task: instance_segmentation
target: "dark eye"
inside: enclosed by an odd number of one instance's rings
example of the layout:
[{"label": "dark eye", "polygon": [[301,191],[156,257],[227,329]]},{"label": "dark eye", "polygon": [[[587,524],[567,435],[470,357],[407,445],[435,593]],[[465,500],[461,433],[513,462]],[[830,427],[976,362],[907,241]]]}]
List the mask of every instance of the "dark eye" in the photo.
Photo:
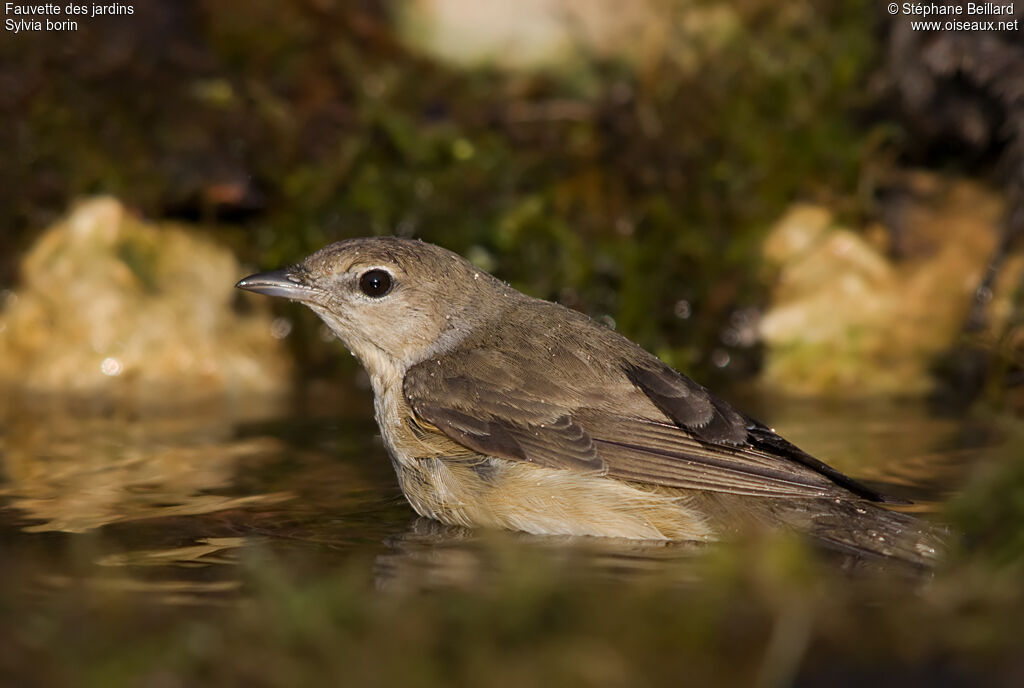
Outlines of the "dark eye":
[{"label": "dark eye", "polygon": [[366,272],[360,277],[359,284],[361,291],[368,296],[377,298],[386,295],[391,289],[393,284],[391,275],[387,271],[380,269],[374,269]]}]

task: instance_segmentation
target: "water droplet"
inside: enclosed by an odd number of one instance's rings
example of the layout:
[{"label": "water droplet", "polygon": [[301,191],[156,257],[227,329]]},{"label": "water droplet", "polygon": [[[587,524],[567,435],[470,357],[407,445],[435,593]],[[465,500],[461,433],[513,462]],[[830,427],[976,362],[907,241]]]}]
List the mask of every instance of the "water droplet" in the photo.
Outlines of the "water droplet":
[{"label": "water droplet", "polygon": [[283,339],[289,336],[293,328],[292,322],[288,318],[282,317],[277,317],[271,322],[270,331],[272,337],[279,340]]},{"label": "water droplet", "polygon": [[757,343],[759,336],[759,325],[761,314],[757,308],[743,308],[733,311],[730,315],[730,326],[721,333],[722,340],[727,346],[750,347]]},{"label": "water droplet", "polygon": [[102,362],[100,367],[103,374],[109,376],[119,376],[123,371],[123,364],[119,359],[111,357],[106,357]]}]

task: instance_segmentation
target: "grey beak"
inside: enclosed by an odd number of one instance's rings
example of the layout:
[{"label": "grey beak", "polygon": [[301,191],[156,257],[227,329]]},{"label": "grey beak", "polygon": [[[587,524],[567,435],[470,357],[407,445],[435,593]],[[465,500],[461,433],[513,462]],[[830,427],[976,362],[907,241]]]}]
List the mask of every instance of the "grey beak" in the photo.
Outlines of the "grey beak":
[{"label": "grey beak", "polygon": [[271,296],[282,297],[298,301],[309,301],[316,291],[308,285],[289,268],[264,272],[251,275],[240,280],[235,286],[240,289]]}]

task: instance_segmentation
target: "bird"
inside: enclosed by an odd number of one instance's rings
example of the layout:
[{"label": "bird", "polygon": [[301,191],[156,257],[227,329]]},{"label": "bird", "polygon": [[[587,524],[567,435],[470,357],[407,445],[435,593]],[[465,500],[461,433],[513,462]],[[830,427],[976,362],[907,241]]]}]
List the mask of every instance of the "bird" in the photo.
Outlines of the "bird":
[{"label": "bird", "polygon": [[885,506],[899,503],[820,461],[607,326],[562,305],[525,295],[450,250],[412,238],[373,237],[348,239],[328,245],[291,267],[249,275],[235,285],[240,289],[299,302],[314,311],[366,369],[373,389],[376,421],[405,498],[419,515],[455,526],[505,529],[540,535],[594,536],[668,542],[724,540],[748,528],[787,529],[803,533],[829,548],[858,556],[892,558],[927,567],[940,555],[944,542],[931,524]]}]

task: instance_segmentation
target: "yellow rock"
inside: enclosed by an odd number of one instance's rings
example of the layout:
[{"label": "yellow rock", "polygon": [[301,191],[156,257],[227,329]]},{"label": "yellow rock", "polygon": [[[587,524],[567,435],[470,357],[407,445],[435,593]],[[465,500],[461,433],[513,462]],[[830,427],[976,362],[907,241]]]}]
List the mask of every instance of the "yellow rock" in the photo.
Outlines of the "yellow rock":
[{"label": "yellow rock", "polygon": [[[759,326],[767,350],[762,380],[770,386],[795,395],[920,395],[928,392],[933,384],[930,368],[936,357],[954,344],[984,270],[996,245],[1004,209],[1002,199],[995,193],[965,181],[945,181],[932,175],[918,174],[907,178],[913,196],[903,213],[902,235],[916,249],[902,260],[893,260],[865,238],[872,232],[854,232],[837,225],[829,210],[818,206],[796,205],[776,224],[764,243],[764,258],[778,271],[770,304]],[[1010,311],[1010,297],[1021,266],[1014,262],[1004,275],[990,308],[994,323],[1004,322]]]},{"label": "yellow rock", "polygon": [[0,312],[0,383],[23,390],[83,394],[103,394],[171,403],[218,395],[269,394],[288,387],[290,362],[280,342],[268,336],[272,321],[264,304],[255,303],[250,315],[241,315],[231,307],[236,294],[232,284],[244,272],[229,251],[178,226],[145,224],[112,198],[95,198],[79,204],[67,218],[45,231],[23,260],[21,267],[22,284],[7,296]]}]

